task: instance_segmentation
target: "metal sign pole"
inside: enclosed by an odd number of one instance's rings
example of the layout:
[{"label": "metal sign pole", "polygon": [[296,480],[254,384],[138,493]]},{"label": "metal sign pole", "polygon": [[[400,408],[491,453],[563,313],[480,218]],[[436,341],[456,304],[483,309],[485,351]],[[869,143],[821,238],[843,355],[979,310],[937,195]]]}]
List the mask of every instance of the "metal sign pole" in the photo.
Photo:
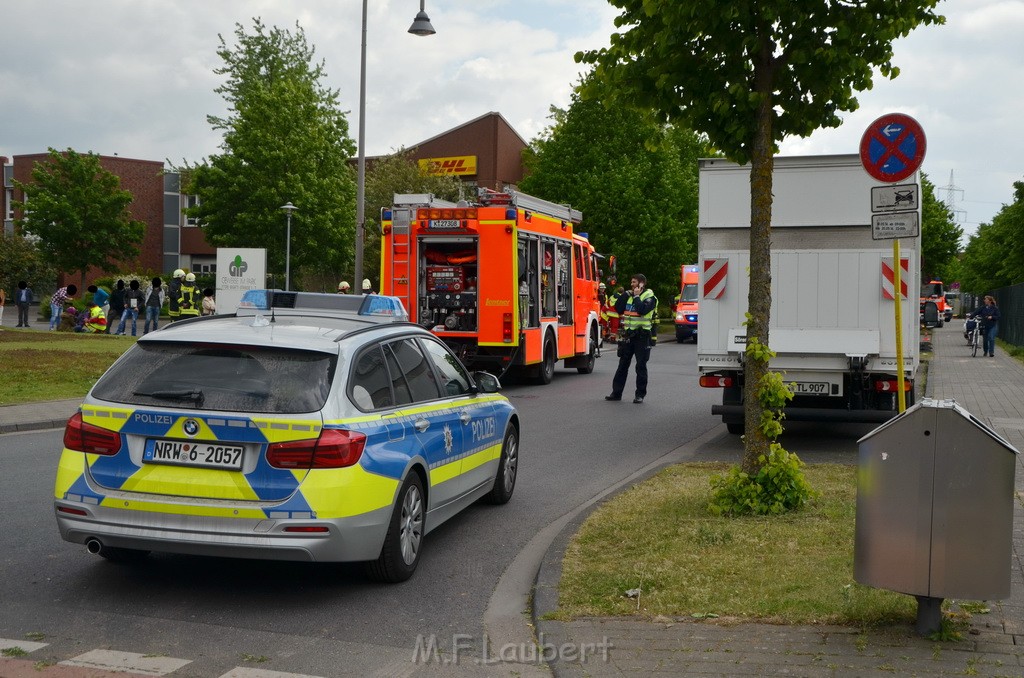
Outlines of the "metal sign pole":
[{"label": "metal sign pole", "polygon": [[[898,412],[903,413],[906,408],[904,367],[903,360],[902,329],[902,268],[900,254],[900,242],[899,238],[893,238],[894,279],[895,317],[895,339],[897,371]],[[908,299],[910,293],[908,288]]]}]

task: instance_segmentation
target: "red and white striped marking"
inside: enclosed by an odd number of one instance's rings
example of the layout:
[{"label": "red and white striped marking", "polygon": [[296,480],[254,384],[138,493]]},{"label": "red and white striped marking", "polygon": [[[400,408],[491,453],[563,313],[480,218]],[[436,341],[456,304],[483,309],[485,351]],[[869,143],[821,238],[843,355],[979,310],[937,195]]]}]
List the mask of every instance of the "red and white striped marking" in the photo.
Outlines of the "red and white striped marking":
[{"label": "red and white striped marking", "polygon": [[[883,257],[881,266],[882,276],[882,297],[890,300],[894,299],[894,280],[893,257]],[[908,299],[908,287],[907,282],[909,275],[909,258],[901,258],[901,299]]]},{"label": "red and white striped marking", "polygon": [[718,299],[723,295],[726,285],[728,265],[728,259],[722,258],[720,259],[704,259],[702,263],[703,269],[703,299]]}]

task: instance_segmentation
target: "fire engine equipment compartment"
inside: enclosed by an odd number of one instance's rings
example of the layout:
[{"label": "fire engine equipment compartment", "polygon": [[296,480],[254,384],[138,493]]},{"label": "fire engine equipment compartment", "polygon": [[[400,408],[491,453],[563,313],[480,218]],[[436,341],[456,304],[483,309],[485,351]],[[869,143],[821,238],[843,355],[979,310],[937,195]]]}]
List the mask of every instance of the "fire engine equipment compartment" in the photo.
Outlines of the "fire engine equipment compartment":
[{"label": "fire engine equipment compartment", "polygon": [[918,597],[918,632],[925,635],[939,629],[942,599],[994,600],[1009,597],[1014,499],[1014,478],[1018,451],[989,427],[951,400],[925,399],[860,439],[854,558],[854,577],[859,583]]},{"label": "fire engine equipment compartment", "polygon": [[421,310],[419,315],[421,324],[429,329],[456,331],[475,331],[477,327],[477,271],[478,257],[476,239],[462,238],[450,240],[432,238],[422,243],[420,248],[425,264],[422,268],[424,272],[424,294],[420,297]]}]

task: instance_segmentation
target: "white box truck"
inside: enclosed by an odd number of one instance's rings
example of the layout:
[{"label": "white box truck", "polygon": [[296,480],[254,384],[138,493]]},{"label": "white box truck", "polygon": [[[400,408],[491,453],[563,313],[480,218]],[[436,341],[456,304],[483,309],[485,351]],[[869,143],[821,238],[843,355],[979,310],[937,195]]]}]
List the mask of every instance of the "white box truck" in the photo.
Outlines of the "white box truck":
[{"label": "white box truck", "polygon": [[[774,158],[769,346],[776,354],[769,369],[785,373],[785,382],[794,384],[795,396],[786,409],[787,420],[881,422],[896,415],[898,378],[893,279],[893,240],[884,238],[884,222],[872,227],[872,188],[893,186],[872,179],[862,167],[858,154]],[[700,331],[697,342],[700,385],[723,390],[722,404],[712,408],[732,433],[743,433],[743,393],[749,275],[750,167],[719,159],[701,159],[699,169],[698,247],[700,272]],[[900,238],[902,350],[906,404],[913,403],[913,382],[919,362],[919,237]],[[902,182],[908,188],[921,185],[917,173]],[[912,196],[920,224],[919,189]]]}]

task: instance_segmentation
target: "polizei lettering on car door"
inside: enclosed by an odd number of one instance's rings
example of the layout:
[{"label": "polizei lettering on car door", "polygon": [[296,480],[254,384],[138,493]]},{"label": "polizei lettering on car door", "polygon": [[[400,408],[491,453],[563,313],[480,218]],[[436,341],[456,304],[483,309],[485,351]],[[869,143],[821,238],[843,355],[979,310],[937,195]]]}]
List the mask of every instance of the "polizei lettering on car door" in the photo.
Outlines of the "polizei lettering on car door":
[{"label": "polizei lettering on car door", "polygon": [[496,436],[496,422],[494,417],[487,417],[471,421],[472,438],[474,443],[493,438]]}]

